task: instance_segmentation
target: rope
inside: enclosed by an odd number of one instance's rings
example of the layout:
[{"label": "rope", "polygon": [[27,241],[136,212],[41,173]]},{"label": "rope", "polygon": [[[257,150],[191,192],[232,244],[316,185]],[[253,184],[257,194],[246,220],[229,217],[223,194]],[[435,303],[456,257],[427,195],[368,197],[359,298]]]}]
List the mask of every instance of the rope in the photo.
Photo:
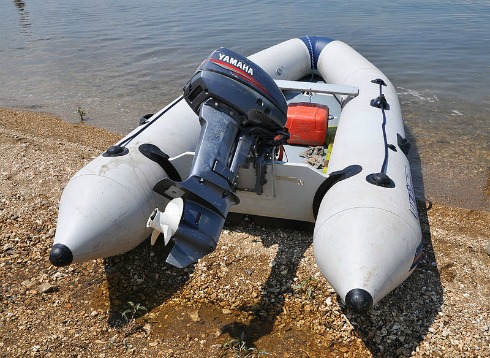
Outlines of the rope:
[{"label": "rope", "polygon": [[382,108],[383,119],[382,128],[384,143],[384,151],[385,151],[383,163],[381,168],[381,172],[385,174],[386,174],[387,170],[388,160],[388,145],[386,131],[386,117],[385,110],[386,109]]},{"label": "rope", "polygon": [[387,139],[386,128],[386,124],[387,120],[385,110],[389,109],[389,105],[382,91],[382,87],[387,85],[382,79],[376,79],[371,81],[371,82],[379,85],[379,89],[380,93],[379,97],[376,98],[371,101],[371,106],[376,107],[381,109],[383,118],[382,126],[382,130],[384,143],[384,159],[381,168],[381,173],[386,174],[387,172],[388,158],[389,154],[388,150],[389,148]]},{"label": "rope", "polygon": [[143,127],[132,135],[124,139],[117,145],[121,146],[125,146],[131,142],[134,138],[140,134],[145,130],[157,120],[172,108],[181,100],[182,100],[182,96],[172,103],[169,107],[157,117],[143,126]]}]

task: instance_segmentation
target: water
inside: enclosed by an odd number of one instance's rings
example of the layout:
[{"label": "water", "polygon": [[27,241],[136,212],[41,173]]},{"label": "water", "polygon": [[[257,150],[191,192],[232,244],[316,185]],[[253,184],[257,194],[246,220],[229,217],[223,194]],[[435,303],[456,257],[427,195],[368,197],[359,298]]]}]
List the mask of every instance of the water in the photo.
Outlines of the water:
[{"label": "water", "polygon": [[0,106],[38,110],[54,113],[69,121],[77,121],[77,107],[82,106],[92,124],[125,134],[135,126],[141,115],[155,112],[181,93],[182,87],[202,60],[215,48],[224,46],[246,55],[287,39],[308,34],[326,36],[347,42],[380,68],[397,86],[408,130],[417,146],[411,158],[419,196],[462,207],[490,209],[489,199],[484,190],[489,177],[490,137],[490,1],[399,0],[383,3],[370,0],[287,2],[277,0],[228,2],[214,0],[177,2],[149,0],[94,1],[57,0],[33,1],[3,1],[0,5]]}]

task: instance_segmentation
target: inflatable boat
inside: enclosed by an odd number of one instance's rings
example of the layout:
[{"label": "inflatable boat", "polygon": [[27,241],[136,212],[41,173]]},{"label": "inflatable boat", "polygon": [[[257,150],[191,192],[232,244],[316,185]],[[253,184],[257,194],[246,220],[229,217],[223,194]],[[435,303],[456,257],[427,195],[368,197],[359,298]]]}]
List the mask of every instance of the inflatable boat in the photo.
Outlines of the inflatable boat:
[{"label": "inflatable boat", "polygon": [[382,72],[360,54],[343,42],[321,37],[307,36],[286,41],[247,57],[221,47],[206,58],[184,87],[183,95],[155,114],[144,116],[136,129],[84,167],[69,181],[62,194],[54,243],[50,255],[51,264],[59,266],[125,253],[151,236],[151,242],[162,240],[172,247],[166,262],[178,267],[186,267],[215,249],[227,215],[231,212],[314,223],[313,244],[315,259],[321,271],[347,306],[358,312],[365,312],[406,279],[417,265],[422,253],[422,238],[407,154],[411,146],[406,138],[399,102],[394,87]]}]

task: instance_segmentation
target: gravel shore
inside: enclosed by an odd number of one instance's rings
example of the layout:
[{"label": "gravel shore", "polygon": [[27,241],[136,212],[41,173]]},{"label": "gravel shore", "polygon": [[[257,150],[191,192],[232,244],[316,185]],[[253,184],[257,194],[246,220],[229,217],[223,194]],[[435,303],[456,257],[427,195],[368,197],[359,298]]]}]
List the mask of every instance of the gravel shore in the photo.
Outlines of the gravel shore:
[{"label": "gravel shore", "polygon": [[320,274],[313,257],[311,232],[284,228],[270,228],[248,219],[239,224],[228,224],[223,232],[217,250],[189,268],[179,270],[164,263],[165,249],[159,241],[153,250],[148,241],[126,254],[62,268],[51,267],[48,257],[56,227],[57,207],[63,187],[75,172],[121,137],[85,124],[69,124],[47,114],[0,109],[0,283],[0,357],[109,357],[132,356],[177,357],[267,356],[276,357],[490,357],[490,212],[465,209],[433,203],[418,203],[425,243],[424,257],[412,276],[366,315],[353,314],[339,302],[333,290]]}]

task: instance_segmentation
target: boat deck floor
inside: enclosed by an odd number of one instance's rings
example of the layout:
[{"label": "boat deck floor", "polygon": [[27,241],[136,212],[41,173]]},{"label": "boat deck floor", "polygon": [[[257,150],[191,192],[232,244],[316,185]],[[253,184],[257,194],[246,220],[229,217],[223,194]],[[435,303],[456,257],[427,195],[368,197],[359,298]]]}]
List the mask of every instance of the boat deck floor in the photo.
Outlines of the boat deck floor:
[{"label": "boat deck floor", "polygon": [[[288,104],[302,102],[323,104],[328,106],[329,110],[328,131],[330,136],[333,132],[334,134],[338,124],[341,111],[341,106],[336,97],[332,95],[313,93],[310,94],[297,92],[286,92],[285,95]],[[284,161],[291,163],[306,163],[306,158],[300,155],[310,147],[307,145],[284,145],[285,153]],[[328,145],[324,144],[324,148],[326,149]],[[322,168],[317,170],[322,171]]]}]

